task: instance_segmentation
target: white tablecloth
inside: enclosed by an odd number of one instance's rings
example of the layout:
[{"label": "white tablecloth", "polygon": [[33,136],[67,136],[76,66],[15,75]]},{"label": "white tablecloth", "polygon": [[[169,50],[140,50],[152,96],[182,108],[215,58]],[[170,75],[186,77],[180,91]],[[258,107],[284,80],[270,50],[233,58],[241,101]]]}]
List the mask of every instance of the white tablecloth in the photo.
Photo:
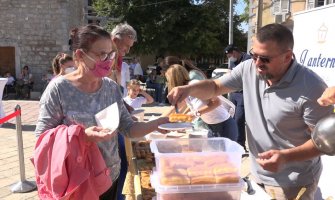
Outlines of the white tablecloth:
[{"label": "white tablecloth", "polygon": [[[335,172],[334,168],[335,164],[335,156],[327,156],[325,155],[321,157],[323,164],[323,172],[322,172],[318,186],[318,190],[315,195],[315,200],[323,200],[331,196],[335,198],[335,185],[334,187]],[[256,182],[251,181],[252,184],[256,192],[254,195],[249,195],[245,192],[241,192],[241,200],[255,200],[253,199],[269,200],[271,199],[269,195],[265,193],[266,192],[255,183]]]},{"label": "white tablecloth", "polygon": [[334,187],[335,172],[334,168],[335,164],[335,156],[329,156],[323,155],[325,156],[321,156],[322,161],[323,165],[323,171],[320,178],[318,186],[319,186],[319,190],[317,192],[315,196],[315,200],[321,200],[325,199],[330,196],[335,197],[335,185]]},{"label": "white tablecloth", "polygon": [[7,78],[0,78],[0,118],[3,118],[5,115],[3,107],[2,100],[4,88],[7,82]]}]

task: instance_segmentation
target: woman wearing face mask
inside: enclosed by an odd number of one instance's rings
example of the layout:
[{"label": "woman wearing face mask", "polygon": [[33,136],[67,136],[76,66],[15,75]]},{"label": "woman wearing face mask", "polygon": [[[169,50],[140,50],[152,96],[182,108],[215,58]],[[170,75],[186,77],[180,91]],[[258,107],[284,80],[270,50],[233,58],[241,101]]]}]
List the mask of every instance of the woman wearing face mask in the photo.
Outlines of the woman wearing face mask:
[{"label": "woman wearing face mask", "polygon": [[[114,81],[106,77],[110,72],[115,60],[116,50],[112,43],[109,33],[98,26],[94,25],[87,25],[73,30],[72,43],[73,56],[77,70],[53,80],[48,86],[42,96],[40,103],[40,112],[35,132],[38,137],[47,130],[54,128],[62,124],[68,125],[79,124],[85,127],[85,136],[88,141],[96,142],[103,158],[109,170],[109,176],[113,183],[111,187],[106,192],[100,196],[100,199],[115,199],[115,195],[117,190],[117,183],[120,170],[120,160],[117,149],[117,137],[114,137],[116,133],[121,133],[128,137],[141,137],[151,132],[156,130],[159,125],[168,122],[168,118],[161,118],[148,122],[134,122],[125,107],[119,87]],[[117,103],[119,114],[119,125],[116,131],[110,134],[105,132],[102,127],[98,127],[94,115],[116,102]]]},{"label": "woman wearing face mask", "polygon": [[64,53],[58,53],[55,58],[54,58],[52,62],[52,66],[53,72],[55,77],[64,75],[72,72],[76,70],[72,56],[69,55]]}]

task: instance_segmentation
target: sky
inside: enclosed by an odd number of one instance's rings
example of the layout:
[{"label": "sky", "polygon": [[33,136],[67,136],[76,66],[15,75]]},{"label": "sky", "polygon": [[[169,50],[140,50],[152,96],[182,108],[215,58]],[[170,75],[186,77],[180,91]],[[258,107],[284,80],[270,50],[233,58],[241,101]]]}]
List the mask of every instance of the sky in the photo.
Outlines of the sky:
[{"label": "sky", "polygon": [[[237,5],[235,7],[234,13],[239,14],[243,13],[244,11],[244,7],[245,9],[246,5],[243,0],[237,0]],[[246,33],[248,30],[248,25],[247,23],[243,23],[241,27],[243,31],[244,30]],[[195,1],[194,0],[194,4],[200,4],[204,3],[200,0],[199,2]]]},{"label": "sky", "polygon": [[[243,0],[238,0],[237,2],[237,6],[235,8],[235,13],[239,14],[243,13],[244,9],[246,6],[246,5]],[[248,30],[248,25],[247,23],[243,23],[241,28],[243,28],[241,29],[247,32]]]}]

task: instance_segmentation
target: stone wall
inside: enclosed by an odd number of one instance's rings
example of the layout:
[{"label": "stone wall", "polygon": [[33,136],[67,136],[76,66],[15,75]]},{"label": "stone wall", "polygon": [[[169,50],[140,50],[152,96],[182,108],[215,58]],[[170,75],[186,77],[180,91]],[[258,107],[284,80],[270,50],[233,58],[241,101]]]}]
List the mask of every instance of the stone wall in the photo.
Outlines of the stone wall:
[{"label": "stone wall", "polygon": [[59,52],[68,52],[69,48],[68,46],[69,32],[72,28],[86,23],[84,16],[85,5],[87,5],[87,0],[4,0],[0,0],[0,47],[10,46],[15,48],[15,73],[18,78],[22,68],[25,64],[29,66],[34,77],[35,84],[33,89],[41,92],[43,85],[42,76],[47,73],[51,66],[51,62],[54,56]]}]

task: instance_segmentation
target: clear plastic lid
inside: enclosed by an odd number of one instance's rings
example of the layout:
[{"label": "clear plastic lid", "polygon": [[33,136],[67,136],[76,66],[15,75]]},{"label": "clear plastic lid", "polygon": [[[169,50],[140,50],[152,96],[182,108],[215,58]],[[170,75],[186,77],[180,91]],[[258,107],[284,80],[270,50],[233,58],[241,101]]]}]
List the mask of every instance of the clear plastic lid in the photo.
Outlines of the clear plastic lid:
[{"label": "clear plastic lid", "polygon": [[[235,142],[227,138],[219,137],[215,138],[185,138],[171,139],[167,140],[165,139],[161,139],[153,140],[150,144],[150,148],[152,153],[159,154],[181,153],[182,148],[188,149],[191,147],[197,146],[197,152],[228,152],[237,153],[242,155],[245,152],[242,146]],[[180,149],[180,151],[177,150]]]}]

